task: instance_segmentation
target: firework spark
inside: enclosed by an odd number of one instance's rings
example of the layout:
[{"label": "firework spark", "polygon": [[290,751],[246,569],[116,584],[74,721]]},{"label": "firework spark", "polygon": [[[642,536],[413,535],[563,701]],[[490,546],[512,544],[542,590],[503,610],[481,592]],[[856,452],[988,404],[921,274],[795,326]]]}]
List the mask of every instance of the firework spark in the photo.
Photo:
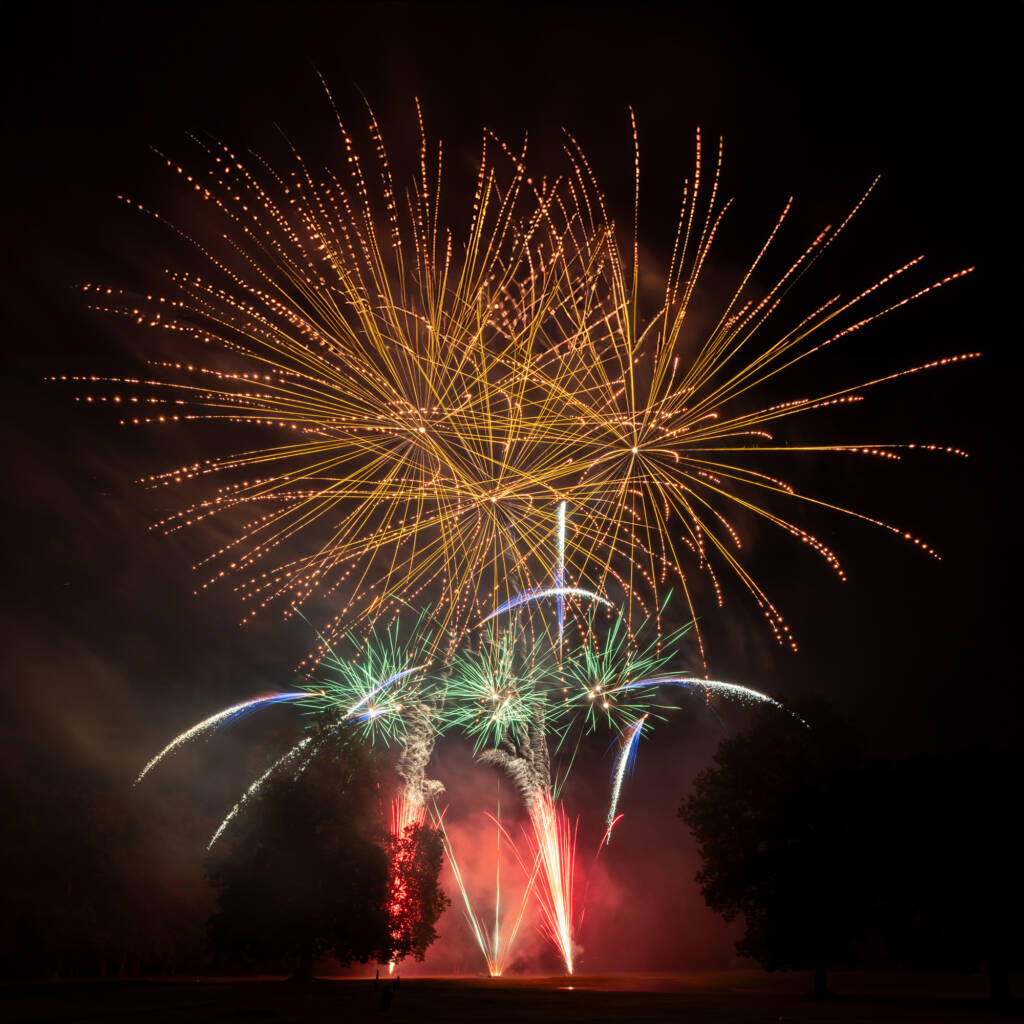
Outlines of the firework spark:
[{"label": "firework spark", "polygon": [[678,687],[702,694],[706,698],[712,693],[736,699],[743,703],[752,704],[767,703],[781,710],[786,711],[803,721],[778,700],[764,693],[740,684],[690,677],[679,677],[666,675],[626,683],[620,689],[626,691],[655,688],[661,686],[669,686]]},{"label": "firework spark", "polygon": [[616,615],[606,626],[593,613],[583,623],[581,643],[562,660],[562,677],[575,709],[582,709],[586,728],[592,731],[604,723],[619,732],[643,714],[662,718],[661,711],[667,709],[654,703],[655,691],[641,686],[626,687],[630,681],[651,676],[666,669],[683,644],[693,625],[689,623],[668,633],[659,634],[655,623],[644,621],[633,631],[622,615]]},{"label": "firework spark", "polygon": [[168,755],[190,741],[199,737],[250,712],[274,704],[309,699],[309,694],[302,692],[281,692],[254,698],[241,702],[221,711],[198,723],[176,737],[147,763],[135,780],[136,785]]},{"label": "firework spark", "polygon": [[597,602],[609,606],[612,602],[591,591],[581,588],[559,586],[557,587],[536,588],[516,595],[503,603],[489,613],[481,622],[481,626],[485,624],[498,616],[517,609],[531,603],[554,597],[558,598],[559,622],[563,622],[564,608],[564,598],[569,597],[575,597]]},{"label": "firework spark", "polygon": [[557,592],[557,612],[559,645],[562,640],[564,631],[565,609],[565,596],[563,591],[565,584],[565,543],[566,521],[566,501],[561,501],[558,506],[558,557],[555,574],[554,585]]},{"label": "firework spark", "polygon": [[480,753],[477,760],[503,768],[520,791],[530,817],[530,830],[527,834],[531,850],[540,868],[538,891],[547,934],[558,950],[569,974],[573,971],[573,929],[572,906],[575,850],[575,831],[570,829],[565,812],[555,808],[551,788],[550,760],[543,716],[539,714],[533,721],[505,736],[498,747]]},{"label": "firework spark", "polygon": [[513,626],[499,633],[487,630],[480,636],[478,645],[462,648],[452,660],[444,698],[446,724],[474,740],[474,751],[501,744],[510,732],[515,732],[540,719],[545,719],[552,703],[555,666],[553,652],[542,637],[531,637],[529,631]]},{"label": "firework spark", "polygon": [[[391,936],[396,945],[401,936],[395,923],[399,921],[410,899],[408,876],[417,852],[407,842],[425,822],[427,810],[425,804],[410,797],[407,790],[391,801],[391,841],[390,846],[388,914],[392,924]],[[388,963],[389,974],[394,971],[396,959],[394,953]]]},{"label": "firework spark", "polygon": [[[232,538],[200,565],[205,585],[234,574],[251,617],[275,600],[328,599],[339,609],[325,631],[398,614],[403,604],[430,592],[453,640],[494,606],[502,581],[517,580],[529,600],[556,597],[559,632],[564,627],[565,599],[621,591],[626,618],[648,615],[669,580],[679,585],[694,619],[694,572],[704,572],[721,604],[723,567],[754,597],[780,642],[794,643],[783,616],[740,557],[742,537],[730,517],[746,513],[809,546],[842,577],[838,554],[793,520],[790,509],[802,505],[857,516],[936,554],[906,530],[802,492],[777,476],[773,461],[816,451],[895,459],[910,451],[964,452],[928,443],[795,442],[771,433],[796,416],[847,407],[869,388],[976,356],[958,355],[781,401],[775,387],[789,369],[967,273],[967,269],[911,286],[886,302],[881,297],[918,273],[921,259],[910,260],[866,288],[794,309],[793,284],[830,251],[861,204],[783,261],[780,275],[759,280],[784,236],[787,205],[696,349],[683,337],[728,204],[721,201],[721,145],[710,178],[700,133],[660,300],[647,308],[635,219],[632,250],[621,247],[609,207],[583,152],[570,135],[568,174],[542,179],[527,170],[526,156],[485,134],[466,234],[447,231],[438,214],[443,160],[424,132],[406,203],[373,112],[366,116],[377,172],[364,168],[351,133],[338,121],[347,159],[342,172],[314,169],[293,150],[293,168],[277,171],[216,141],[201,146],[195,170],[166,159],[221,230],[210,244],[174,228],[209,264],[206,274],[170,269],[165,290],[142,296],[95,284],[84,288],[96,307],[180,339],[182,357],[154,359],[145,374],[118,380],[79,377],[104,393],[80,396],[126,409],[124,423],[172,426],[205,421],[248,433],[248,445],[152,475],[147,483],[194,491],[194,500],[156,526],[168,532],[217,519]],[[640,161],[635,120],[634,220],[639,208]],[[573,510],[574,544],[565,548],[565,509]],[[565,588],[567,574],[589,587]]]},{"label": "firework spark", "polygon": [[631,774],[634,767],[639,739],[647,717],[645,714],[625,731],[620,739],[620,750],[613,769],[611,797],[607,818],[607,828],[604,842],[609,845],[614,824],[617,820],[616,813],[623,782],[627,773]]},{"label": "firework spark", "polygon": [[371,628],[363,639],[349,632],[344,639],[351,653],[348,658],[342,657],[337,648],[320,636],[323,651],[316,675],[307,686],[309,698],[299,703],[307,710],[340,713],[343,720],[358,724],[369,739],[381,738],[385,744],[395,739],[401,742],[409,726],[407,720],[411,714],[420,728],[424,691],[431,687],[426,674],[430,666],[428,652],[430,636],[424,630],[425,615],[420,615],[408,636],[404,635],[401,621],[395,620],[383,629]]},{"label": "firework spark", "polygon": [[[494,920],[492,928],[488,929],[474,907],[456,857],[453,843],[443,823],[443,815],[435,811],[434,819],[441,833],[447,859],[463,901],[465,916],[475,940],[484,958],[491,977],[498,977],[502,975],[520,929],[536,878],[539,862],[535,860],[532,870],[527,871],[518,851],[500,822],[500,806],[497,818],[491,818],[496,827]],[[518,907],[511,919],[511,928],[501,915],[501,842],[503,835],[511,846],[516,858],[528,876]]]},{"label": "firework spark", "polygon": [[208,843],[207,850],[211,850],[224,833],[231,822],[259,792],[265,783],[279,771],[287,767],[297,765],[296,775],[301,773],[316,750],[312,735],[307,735],[300,740],[255,780],[251,784],[221,822]]},{"label": "firework spark", "polygon": [[548,935],[560,953],[568,973],[572,974],[574,969],[573,904],[576,832],[570,825],[564,810],[556,808],[549,791],[536,791],[529,808],[531,828],[529,835],[532,850],[541,865],[540,901]]}]

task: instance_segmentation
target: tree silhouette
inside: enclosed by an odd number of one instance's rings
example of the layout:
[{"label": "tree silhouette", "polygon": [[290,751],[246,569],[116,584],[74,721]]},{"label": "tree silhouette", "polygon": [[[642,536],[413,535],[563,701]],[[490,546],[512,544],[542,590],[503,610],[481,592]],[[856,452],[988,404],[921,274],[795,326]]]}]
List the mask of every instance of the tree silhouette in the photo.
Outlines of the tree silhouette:
[{"label": "tree silhouette", "polygon": [[714,766],[703,770],[678,811],[697,841],[703,864],[697,876],[707,905],[730,922],[742,915],[747,929],[735,947],[740,954],[758,960],[765,968],[814,967],[816,996],[827,995],[827,965],[850,956],[868,922],[869,884],[865,868],[874,858],[866,822],[864,762],[860,737],[823,706],[800,708],[807,725],[791,715],[765,708],[748,731],[723,741],[713,757]]},{"label": "tree silhouette", "polygon": [[[218,911],[210,918],[209,935],[214,950],[251,963],[293,964],[298,978],[311,978],[314,960],[330,955],[342,964],[390,959],[393,951],[393,921],[389,919],[389,842],[382,824],[378,768],[369,752],[336,736],[325,735],[316,744],[319,754],[301,773],[285,772],[267,782],[251,805],[232,826],[228,856],[209,864],[209,876],[218,893]],[[401,926],[402,950],[420,955],[434,937],[433,925],[445,903],[436,882],[441,860],[428,837],[411,836],[410,883],[427,904],[414,924],[418,904],[411,900]]]}]

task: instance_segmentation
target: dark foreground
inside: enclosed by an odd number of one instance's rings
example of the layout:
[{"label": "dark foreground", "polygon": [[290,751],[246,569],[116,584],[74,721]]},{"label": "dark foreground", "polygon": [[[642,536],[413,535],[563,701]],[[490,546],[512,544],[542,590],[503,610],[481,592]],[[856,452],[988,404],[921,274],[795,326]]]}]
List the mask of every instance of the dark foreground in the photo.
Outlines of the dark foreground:
[{"label": "dark foreground", "polygon": [[46,984],[10,984],[0,987],[0,1019],[23,1021],[269,1021],[334,1022],[389,1020],[399,1024],[418,1022],[551,1022],[615,1021],[619,1024],[647,1021],[723,1022],[730,1021],[802,1021],[813,1022],[1020,1021],[1021,1003],[1012,1010],[995,1010],[986,1003],[984,978],[972,977],[836,971],[831,983],[839,996],[824,1002],[809,998],[810,977],[800,973],[768,975],[757,970],[646,975],[612,975],[522,979],[404,978],[387,1012],[381,1010],[381,991],[372,980],[325,980],[307,983],[260,980],[73,982]]}]

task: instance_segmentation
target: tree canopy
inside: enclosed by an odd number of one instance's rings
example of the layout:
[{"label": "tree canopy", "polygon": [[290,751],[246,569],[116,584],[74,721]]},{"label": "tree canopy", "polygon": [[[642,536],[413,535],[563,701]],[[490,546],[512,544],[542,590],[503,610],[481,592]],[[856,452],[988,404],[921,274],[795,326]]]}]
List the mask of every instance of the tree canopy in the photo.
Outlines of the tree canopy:
[{"label": "tree canopy", "polygon": [[746,928],[736,950],[768,967],[814,967],[818,994],[826,993],[826,965],[846,956],[868,922],[865,865],[873,857],[872,838],[866,820],[863,752],[859,735],[821,706],[801,710],[808,723],[770,708],[758,715],[749,731],[724,740],[713,758],[714,764],[697,775],[693,791],[678,811],[696,839],[703,864],[697,875],[707,905],[730,922],[742,915]]},{"label": "tree canopy", "polygon": [[[226,857],[209,862],[208,873],[218,895],[218,909],[209,922],[210,946],[227,957],[261,965],[291,965],[299,977],[310,977],[315,960],[330,956],[343,965],[422,954],[435,935],[433,926],[447,902],[438,886],[440,843],[425,831],[390,840],[383,825],[379,769],[371,753],[357,744],[346,744],[342,738],[327,736],[318,746],[318,755],[300,774],[286,773],[269,780],[233,825]],[[393,914],[391,863],[396,844],[403,850],[408,897]]]},{"label": "tree canopy", "polygon": [[426,825],[410,825],[401,836],[391,835],[387,843],[391,868],[389,910],[391,937],[391,958],[397,960],[410,956],[422,961],[429,945],[437,938],[436,923],[450,902],[438,884],[443,855],[443,845],[438,831]]}]

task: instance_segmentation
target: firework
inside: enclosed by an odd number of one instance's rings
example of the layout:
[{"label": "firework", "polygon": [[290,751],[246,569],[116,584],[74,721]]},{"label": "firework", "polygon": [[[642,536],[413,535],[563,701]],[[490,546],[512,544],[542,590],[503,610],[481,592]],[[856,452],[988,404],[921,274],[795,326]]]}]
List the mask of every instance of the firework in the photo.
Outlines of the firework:
[{"label": "firework", "polygon": [[[550,207],[558,198],[529,187],[523,159],[498,148],[506,173],[493,166],[485,138],[468,232],[461,240],[446,230],[438,215],[442,161],[429,152],[425,134],[408,210],[403,211],[377,122],[370,115],[370,132],[379,157],[376,175],[366,175],[347,130],[341,129],[350,158],[344,175],[314,173],[297,155],[294,170],[278,174],[216,142],[198,156],[208,167],[193,174],[169,159],[171,171],[203,182],[199,196],[237,247],[226,256],[195,240],[209,274],[168,272],[169,295],[134,296],[104,291],[103,307],[223,356],[157,364],[144,378],[109,382],[132,391],[124,404],[138,405],[137,389],[152,391],[151,416],[130,417],[127,422],[243,424],[250,430],[251,446],[151,477],[150,484],[196,486],[198,499],[158,526],[169,531],[218,517],[235,537],[202,565],[206,587],[227,567],[239,575],[249,617],[278,598],[298,605],[316,591],[342,603],[329,632],[343,624],[386,614],[434,587],[445,622],[467,623],[493,605],[499,579],[537,577],[537,532],[554,499],[550,451],[565,439],[564,426],[545,411],[552,400],[532,397],[530,362],[549,345],[559,305],[577,298],[585,283],[568,273]],[[548,539],[542,564],[552,564]]]},{"label": "firework", "polygon": [[[424,779],[424,772],[433,747],[433,721],[430,711],[422,705],[413,705],[409,710],[410,727],[403,722],[402,729],[390,733],[402,735],[403,752],[399,759],[399,770],[406,784],[405,790],[393,808],[393,834],[401,836],[409,825],[423,823],[425,815],[425,798],[443,792],[443,785],[439,781]],[[337,693],[329,696],[322,690],[312,693],[305,691],[290,695],[292,700],[313,708],[328,721],[324,735],[332,735],[347,725],[356,724],[364,727],[363,734],[370,740],[388,735],[383,729],[374,730],[373,726],[386,714],[396,718],[403,709],[400,704],[389,705],[381,703],[379,694],[417,669],[406,669],[372,685],[341,717],[331,714],[336,705]],[[211,839],[207,849],[212,848],[234,818],[259,791],[266,781],[285,768],[296,765],[296,775],[301,774],[317,752],[319,744],[308,734],[254,781],[224,819]],[[235,709],[228,709],[221,716],[230,715]]]},{"label": "firework", "polygon": [[278,772],[287,767],[296,767],[296,775],[301,774],[316,750],[312,735],[307,735],[300,740],[255,780],[250,785],[221,822],[208,843],[207,850],[211,850],[218,840],[224,833],[231,822],[258,793],[266,782]]},{"label": "firework", "polygon": [[564,488],[583,530],[573,550],[580,574],[587,570],[599,589],[616,578],[625,591],[626,618],[669,578],[679,582],[692,615],[695,606],[686,563],[707,572],[720,605],[723,597],[716,562],[732,571],[751,593],[780,641],[794,644],[782,615],[739,558],[742,541],[729,516],[744,509],[812,547],[842,577],[837,554],[779,510],[803,502],[856,516],[885,528],[935,555],[930,547],[901,528],[806,495],[774,475],[770,460],[776,455],[824,450],[899,459],[899,449],[928,448],[962,456],[962,451],[932,445],[796,444],[776,439],[769,430],[790,417],[859,400],[862,390],[923,370],[971,359],[978,353],[949,357],[818,394],[778,402],[768,390],[786,370],[898,308],[970,272],[958,271],[881,305],[873,305],[888,286],[916,270],[920,258],[896,268],[874,284],[848,297],[837,296],[781,321],[791,302],[791,286],[830,248],[864,201],[866,194],[837,228],[825,228],[767,288],[752,285],[789,212],[789,202],[703,342],[684,357],[682,342],[697,287],[728,204],[720,205],[721,144],[707,199],[700,134],[693,177],[687,183],[662,297],[652,309],[645,309],[639,291],[641,268],[637,225],[640,171],[638,136],[634,118],[635,169],[634,216],[631,252],[621,247],[603,195],[582,150],[575,143],[574,178],[584,198],[575,209],[585,211],[581,263],[595,267],[595,302],[586,315],[575,318],[559,360],[552,360],[543,385],[559,395],[568,413],[589,424],[584,450],[572,453],[581,473],[578,486]]},{"label": "firework", "polygon": [[[781,392],[788,371],[970,270],[912,283],[922,260],[912,259],[861,290],[800,304],[796,282],[832,248],[874,187],[844,217],[783,258],[781,273],[765,269],[783,241],[789,201],[705,330],[691,330],[694,309],[708,307],[698,289],[729,203],[721,200],[721,144],[711,175],[699,132],[667,269],[640,266],[640,158],[635,118],[632,245],[626,245],[589,163],[571,135],[565,174],[541,176],[527,169],[526,154],[485,133],[465,231],[449,230],[439,217],[443,160],[423,129],[411,186],[396,185],[379,124],[367,113],[376,167],[365,168],[350,131],[337,121],[346,156],[343,170],[313,168],[293,149],[291,167],[278,169],[216,141],[198,144],[197,167],[166,161],[217,225],[210,240],[173,229],[207,261],[201,272],[169,269],[164,287],[143,296],[93,284],[84,288],[93,306],[166,333],[181,349],[128,379],[80,378],[135,425],[223,428],[224,445],[195,461],[149,476],[147,485],[184,491],[177,511],[155,525],[166,532],[214,523],[227,540],[198,564],[201,589],[232,575],[250,618],[279,601],[297,614],[305,602],[330,605],[305,688],[237,704],[183,732],[145,766],[137,781],[179,746],[265,704],[291,701],[321,718],[328,735],[346,726],[366,742],[398,745],[402,790],[391,807],[394,836],[421,825],[442,784],[425,777],[438,728],[471,738],[479,760],[505,769],[523,797],[530,821],[528,837],[545,929],[572,973],[575,834],[552,786],[548,733],[561,744],[606,724],[619,733],[605,843],[643,731],[665,716],[661,688],[748,703],[783,705],[753,688],[685,673],[671,663],[687,627],[667,634],[661,626],[668,594],[679,591],[708,675],[697,618],[699,573],[721,607],[729,576],[751,595],[779,642],[797,647],[786,620],[744,559],[740,517],[812,548],[841,579],[840,556],[795,520],[801,507],[857,517],[939,557],[906,529],[814,496],[778,476],[777,463],[812,452],[894,460],[914,451],[966,454],[936,444],[846,441],[811,432],[813,414],[846,410],[872,387],[974,358],[969,352],[793,396]],[[253,781],[211,838],[210,847],[268,779],[283,771],[303,772],[321,741],[311,732]],[[499,874],[493,935],[486,940],[446,837],[446,850],[489,970],[499,966]],[[408,634],[399,621],[411,603],[431,611]],[[786,436],[787,423],[799,415],[805,441]],[[664,285],[655,301],[641,279]]]},{"label": "firework", "polygon": [[537,791],[529,805],[531,830],[528,834],[531,848],[541,867],[540,901],[548,936],[560,953],[568,973],[573,974],[574,953],[573,926],[573,898],[576,832],[570,825],[564,810],[556,808],[549,791]]},{"label": "firework", "polygon": [[427,648],[429,637],[423,630],[425,616],[421,615],[407,638],[403,638],[402,623],[397,619],[382,629],[373,628],[362,638],[350,633],[344,639],[352,655],[346,659],[321,636],[323,651],[316,674],[306,686],[309,697],[299,704],[306,709],[316,712],[341,713],[343,719],[357,725],[371,741],[379,737],[385,744],[402,738],[408,729],[407,718],[410,714],[421,716],[424,711],[424,691],[429,689]]},{"label": "firework", "polygon": [[[627,683],[620,688],[625,691],[646,690],[663,686],[679,687],[702,695],[707,700],[711,693],[735,699],[742,703],[753,705],[765,703],[784,711],[788,710],[782,703],[770,696],[754,689],[740,684],[689,677],[678,677],[666,675]],[[802,721],[794,712],[788,711]]]},{"label": "firework", "polygon": [[558,614],[560,627],[564,620],[564,601],[566,597],[575,597],[597,602],[606,605],[611,605],[610,601],[591,591],[581,588],[558,586],[557,587],[537,588],[520,593],[509,599],[490,612],[479,625],[483,625],[498,616],[517,609],[531,603],[540,601],[552,597],[557,597]]},{"label": "firework", "polygon": [[[440,780],[426,779],[426,769],[434,748],[436,712],[426,704],[416,703],[406,713],[406,730],[401,739],[401,748],[396,767],[403,784],[400,794],[393,799],[391,805],[391,845],[389,914],[393,922],[399,920],[409,898],[407,878],[416,851],[403,843],[425,824],[427,815],[427,799],[432,800],[443,793],[444,787]],[[393,957],[388,964],[389,973],[394,971],[395,961]],[[401,937],[392,931],[393,940]]]},{"label": "firework", "polygon": [[254,698],[241,702],[221,711],[198,723],[176,737],[147,763],[135,780],[136,785],[159,763],[167,756],[188,742],[212,731],[257,709],[279,703],[307,700],[309,695],[303,692],[281,692]]},{"label": "firework", "polygon": [[445,691],[445,719],[448,726],[473,739],[475,752],[486,746],[498,746],[510,732],[515,732],[540,718],[545,720],[553,706],[555,671],[553,652],[543,636],[532,638],[527,630],[512,626],[501,632],[487,630],[482,633],[476,646],[465,647],[456,653],[449,666],[450,672]]},{"label": "firework", "polygon": [[423,804],[411,799],[404,793],[392,799],[390,831],[393,836],[402,837],[408,828],[416,828],[424,824],[426,817],[426,808]]},{"label": "firework", "polygon": [[642,715],[660,717],[663,707],[654,703],[655,692],[642,686],[628,686],[630,681],[651,676],[667,667],[682,645],[693,625],[689,623],[666,634],[658,635],[655,624],[645,621],[633,632],[623,616],[617,614],[606,627],[593,613],[583,624],[581,643],[567,654],[562,663],[562,677],[574,710],[582,712],[587,730],[592,731],[603,723],[619,731]]},{"label": "firework", "polygon": [[557,594],[557,611],[559,644],[561,644],[564,628],[565,596],[563,592],[565,584],[565,561],[566,501],[561,501],[558,506],[558,532],[557,561],[554,579],[554,584]]},{"label": "firework", "polygon": [[538,714],[532,721],[507,734],[496,748],[484,751],[477,756],[479,761],[501,767],[520,791],[530,818],[529,844],[540,870],[538,891],[548,936],[558,950],[569,973],[573,971],[573,928],[572,905],[575,846],[575,832],[570,829],[565,812],[555,808],[552,796],[550,762],[543,714]]},{"label": "firework", "polygon": [[[881,299],[920,270],[916,258],[854,294],[795,308],[791,286],[832,247],[867,196],[834,228],[825,228],[774,277],[758,280],[783,236],[788,203],[698,346],[682,343],[727,205],[721,202],[721,145],[710,181],[700,133],[660,300],[648,308],[639,288],[639,149],[636,141],[633,245],[624,248],[587,158],[570,135],[568,174],[541,180],[527,170],[524,154],[484,136],[467,232],[455,235],[440,222],[441,150],[422,140],[407,204],[402,201],[379,125],[371,112],[367,120],[377,171],[364,167],[351,133],[338,121],[346,155],[344,173],[314,169],[294,151],[292,168],[277,171],[216,141],[200,147],[195,168],[167,159],[224,235],[209,244],[178,231],[209,263],[205,275],[170,269],[165,291],[140,296],[98,285],[85,286],[96,306],[180,339],[181,357],[155,360],[145,374],[121,381],[88,380],[134,424],[215,423],[248,434],[246,446],[152,475],[149,484],[193,490],[195,499],[158,525],[167,532],[217,519],[233,538],[201,564],[205,587],[229,572],[237,576],[249,618],[275,600],[329,599],[338,609],[325,632],[392,615],[429,592],[452,641],[495,606],[501,585],[515,579],[524,602],[555,596],[558,632],[564,628],[565,599],[620,591],[627,621],[661,606],[660,593],[674,580],[695,619],[693,572],[704,571],[720,604],[724,567],[749,591],[781,642],[794,643],[784,617],[741,559],[742,539],[730,516],[745,512],[812,547],[841,576],[837,553],[793,521],[789,508],[802,504],[855,515],[935,553],[905,530],[803,493],[776,476],[772,460],[823,451],[893,459],[912,449],[964,453],[932,444],[796,443],[770,433],[791,418],[850,404],[870,387],[977,355],[954,356],[783,401],[775,390],[784,372],[889,313],[969,272],[960,271]],[[571,544],[564,529],[567,509],[574,519]]]},{"label": "firework", "polygon": [[617,820],[616,813],[622,786],[626,774],[632,774],[635,764],[638,742],[647,717],[645,714],[625,731],[620,738],[620,750],[613,769],[611,797],[607,818],[607,828],[605,836],[605,844],[610,844],[612,830]]},{"label": "firework", "polygon": [[[393,800],[391,806],[391,832],[389,874],[389,892],[387,908],[389,919],[393,922],[391,935],[393,941],[400,939],[400,933],[393,923],[399,921],[410,899],[408,875],[417,851],[406,843],[426,821],[426,806],[409,797],[405,792]],[[396,960],[394,954],[388,963],[389,974],[394,971]]]},{"label": "firework", "polygon": [[441,833],[445,851],[453,876],[462,898],[466,920],[484,958],[491,977],[500,977],[503,973],[523,920],[536,877],[539,862],[535,860],[532,870],[527,873],[527,882],[519,902],[518,908],[511,920],[511,929],[501,915],[501,840],[503,835],[511,846],[519,863],[523,865],[522,859],[501,824],[499,806],[498,817],[491,819],[496,825],[495,876],[495,898],[493,927],[489,930],[474,908],[455,854],[454,846],[443,823],[443,815],[435,813],[435,821]]}]

